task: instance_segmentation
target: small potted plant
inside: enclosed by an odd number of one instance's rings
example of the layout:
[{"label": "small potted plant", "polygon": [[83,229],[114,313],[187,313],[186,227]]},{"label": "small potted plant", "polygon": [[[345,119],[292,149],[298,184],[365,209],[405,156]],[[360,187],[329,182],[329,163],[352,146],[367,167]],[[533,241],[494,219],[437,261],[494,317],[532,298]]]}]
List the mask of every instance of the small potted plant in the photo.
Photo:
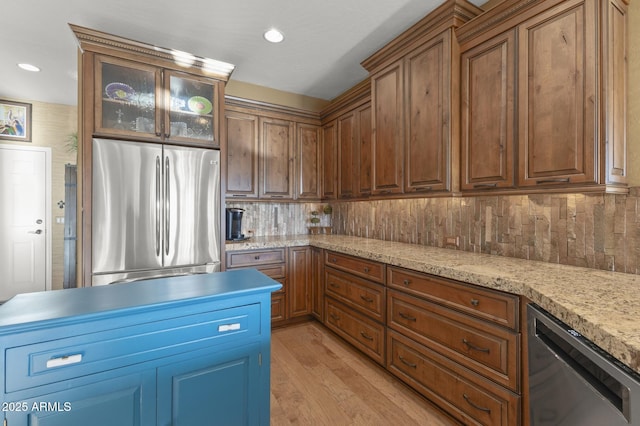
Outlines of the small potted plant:
[{"label": "small potted plant", "polygon": [[312,234],[318,234],[321,228],[317,225],[320,223],[319,212],[314,210],[311,213],[310,223],[313,225],[309,227],[309,232]]},{"label": "small potted plant", "polygon": [[331,220],[330,216],[332,213],[332,206],[328,204],[323,206],[323,212],[325,215],[329,215],[329,217],[327,221],[328,226],[324,226],[322,231],[326,234],[331,234],[332,232],[332,227],[330,226]]}]

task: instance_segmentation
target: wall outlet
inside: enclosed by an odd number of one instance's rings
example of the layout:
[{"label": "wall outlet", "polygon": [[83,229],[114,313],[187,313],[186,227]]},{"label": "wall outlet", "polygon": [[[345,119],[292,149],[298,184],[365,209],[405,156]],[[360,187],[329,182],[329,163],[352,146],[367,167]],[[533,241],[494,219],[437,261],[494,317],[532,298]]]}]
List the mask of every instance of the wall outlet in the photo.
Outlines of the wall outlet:
[{"label": "wall outlet", "polygon": [[444,241],[444,245],[448,247],[453,246],[451,247],[459,248],[460,244],[460,237],[458,236],[445,236]]}]

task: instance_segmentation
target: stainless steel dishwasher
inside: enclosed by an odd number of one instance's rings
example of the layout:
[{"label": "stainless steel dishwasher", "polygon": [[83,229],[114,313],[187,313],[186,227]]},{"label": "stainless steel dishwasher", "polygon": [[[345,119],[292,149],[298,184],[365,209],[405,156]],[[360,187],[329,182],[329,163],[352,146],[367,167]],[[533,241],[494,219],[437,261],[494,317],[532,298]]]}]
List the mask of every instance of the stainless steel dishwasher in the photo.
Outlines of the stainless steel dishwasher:
[{"label": "stainless steel dishwasher", "polygon": [[577,332],[535,304],[529,304],[527,308],[528,326],[528,340],[530,419],[532,425],[577,426],[591,426],[640,425],[640,376]]}]

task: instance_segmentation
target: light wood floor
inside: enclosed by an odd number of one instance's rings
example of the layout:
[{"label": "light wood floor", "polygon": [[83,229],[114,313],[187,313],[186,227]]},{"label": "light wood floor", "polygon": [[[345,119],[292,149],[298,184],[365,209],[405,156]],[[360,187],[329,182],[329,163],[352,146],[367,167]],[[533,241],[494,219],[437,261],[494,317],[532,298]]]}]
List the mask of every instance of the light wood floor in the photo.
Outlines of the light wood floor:
[{"label": "light wood floor", "polygon": [[419,396],[380,367],[316,322],[306,323],[272,330],[271,388],[271,422],[272,426],[289,425],[328,425],[332,426],[353,425],[397,425],[448,426],[456,424]]}]

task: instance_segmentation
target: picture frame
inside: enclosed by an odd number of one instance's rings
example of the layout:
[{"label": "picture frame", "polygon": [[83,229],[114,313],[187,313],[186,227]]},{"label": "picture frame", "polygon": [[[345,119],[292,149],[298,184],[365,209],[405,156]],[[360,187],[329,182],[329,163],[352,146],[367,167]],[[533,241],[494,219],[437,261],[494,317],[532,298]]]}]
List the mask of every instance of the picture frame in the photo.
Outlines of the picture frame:
[{"label": "picture frame", "polygon": [[31,142],[31,133],[32,105],[28,103],[24,103],[5,100],[0,100],[0,139],[5,140],[9,140],[21,142]]}]

